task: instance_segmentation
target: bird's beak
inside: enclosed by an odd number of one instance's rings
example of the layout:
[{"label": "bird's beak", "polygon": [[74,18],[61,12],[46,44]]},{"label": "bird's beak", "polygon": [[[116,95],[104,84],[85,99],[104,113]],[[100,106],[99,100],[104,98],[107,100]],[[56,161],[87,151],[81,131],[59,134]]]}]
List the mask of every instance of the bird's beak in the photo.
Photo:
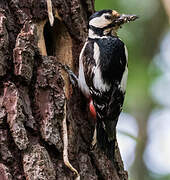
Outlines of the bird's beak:
[{"label": "bird's beak", "polygon": [[115,22],[115,24],[119,25],[119,26],[125,23],[127,23],[131,21],[134,21],[139,18],[139,17],[135,15],[131,15],[121,14],[123,15],[119,15],[119,18],[118,16]]}]

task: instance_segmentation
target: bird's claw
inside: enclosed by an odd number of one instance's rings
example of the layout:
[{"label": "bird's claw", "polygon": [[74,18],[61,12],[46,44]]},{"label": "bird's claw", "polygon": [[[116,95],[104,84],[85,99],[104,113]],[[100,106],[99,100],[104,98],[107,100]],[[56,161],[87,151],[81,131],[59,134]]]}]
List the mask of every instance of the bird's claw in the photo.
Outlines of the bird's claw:
[{"label": "bird's claw", "polygon": [[70,66],[64,65],[62,65],[63,69],[68,73],[71,84],[75,87],[77,86],[78,82],[78,78],[77,77],[69,67]]}]

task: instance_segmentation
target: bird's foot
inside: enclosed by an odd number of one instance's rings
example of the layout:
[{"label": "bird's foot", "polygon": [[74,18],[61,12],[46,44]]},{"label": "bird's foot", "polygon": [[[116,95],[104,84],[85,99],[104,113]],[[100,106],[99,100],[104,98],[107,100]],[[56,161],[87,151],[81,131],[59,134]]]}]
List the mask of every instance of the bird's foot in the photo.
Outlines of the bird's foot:
[{"label": "bird's foot", "polygon": [[70,66],[64,65],[62,65],[63,69],[67,72],[71,83],[74,87],[77,87],[78,85],[78,78],[77,77],[69,67]]}]

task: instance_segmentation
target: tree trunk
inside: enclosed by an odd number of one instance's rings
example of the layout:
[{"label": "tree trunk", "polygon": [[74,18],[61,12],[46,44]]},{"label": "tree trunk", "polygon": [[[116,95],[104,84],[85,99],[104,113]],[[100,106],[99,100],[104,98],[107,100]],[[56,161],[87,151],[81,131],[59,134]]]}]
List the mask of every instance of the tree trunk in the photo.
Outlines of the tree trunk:
[{"label": "tree trunk", "polygon": [[[98,149],[90,150],[94,128],[94,124],[88,112],[85,99],[79,90],[72,88],[69,82],[68,77],[62,68],[61,64],[67,64],[76,74],[78,69],[78,60],[80,51],[87,36],[87,22],[89,17],[94,11],[94,4],[93,0],[86,0],[82,1],[76,0],[52,0],[52,13],[50,10],[50,0],[1,0],[0,3],[0,180],[35,180],[42,179],[46,180],[65,179],[83,179],[87,180],[96,179],[102,179],[127,180],[127,172],[124,170],[118,147],[116,149],[115,164],[112,164],[103,153]],[[54,16],[54,25],[50,27],[49,16],[52,24],[52,16]]]}]

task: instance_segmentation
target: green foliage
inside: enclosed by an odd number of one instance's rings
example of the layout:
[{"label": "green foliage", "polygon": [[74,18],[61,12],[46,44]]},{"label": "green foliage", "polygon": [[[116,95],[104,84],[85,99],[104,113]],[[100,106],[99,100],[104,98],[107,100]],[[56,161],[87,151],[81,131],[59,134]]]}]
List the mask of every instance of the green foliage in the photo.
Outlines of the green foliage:
[{"label": "green foliage", "polygon": [[150,97],[148,91],[151,80],[148,74],[148,64],[146,60],[140,59],[136,60],[135,58],[133,61],[133,59],[129,57],[129,73],[127,85],[127,91],[125,105],[126,109],[132,111],[136,111],[146,104],[147,104],[148,101]]}]

